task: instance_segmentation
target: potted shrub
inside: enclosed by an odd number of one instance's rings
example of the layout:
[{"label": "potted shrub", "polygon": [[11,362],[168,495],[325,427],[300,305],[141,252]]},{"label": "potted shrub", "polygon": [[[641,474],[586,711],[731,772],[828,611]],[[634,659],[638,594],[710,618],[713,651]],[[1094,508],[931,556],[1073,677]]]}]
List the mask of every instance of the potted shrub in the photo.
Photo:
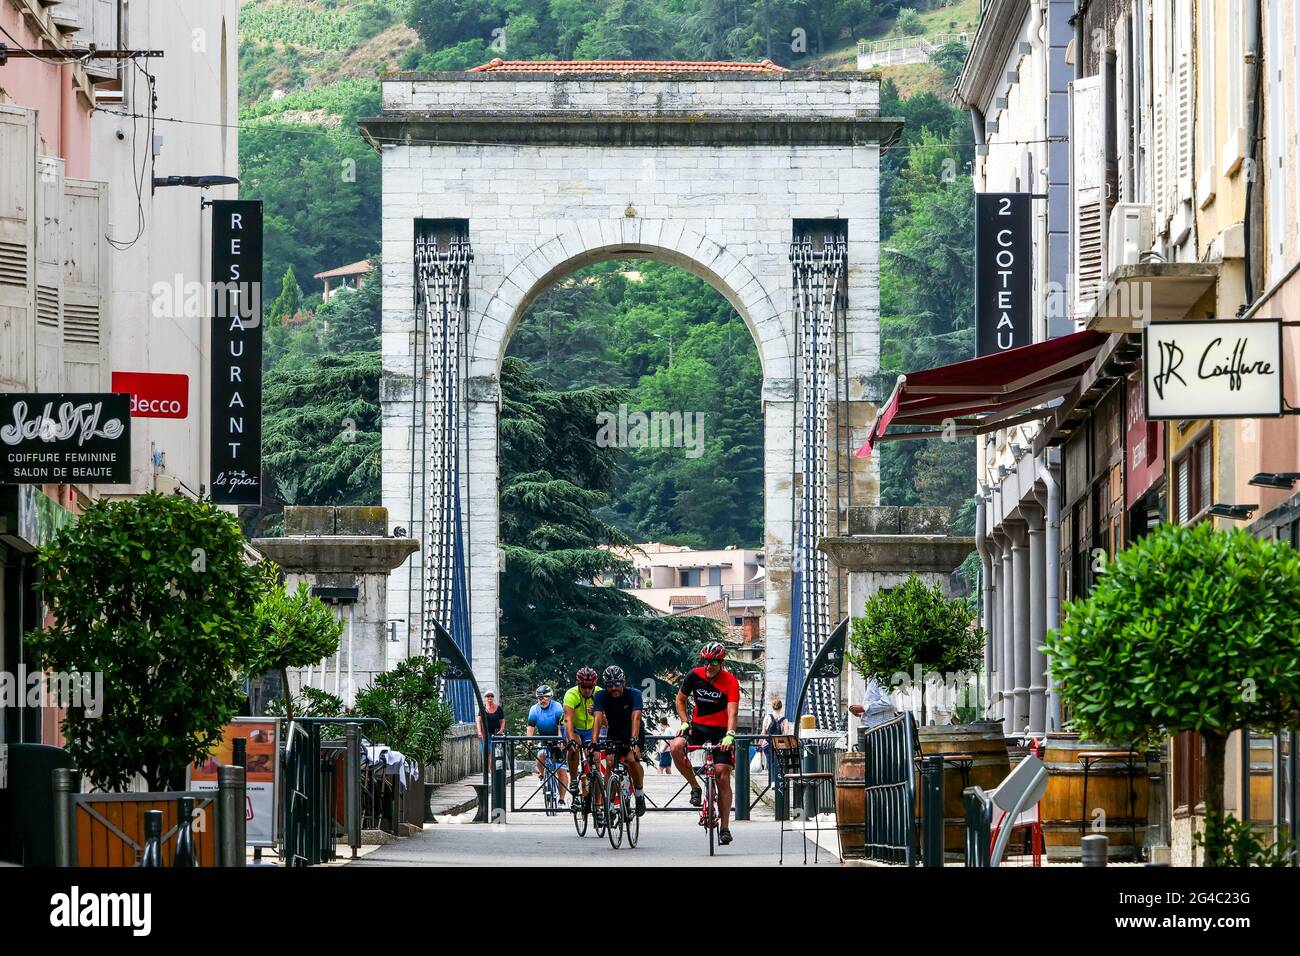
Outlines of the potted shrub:
[{"label": "potted shrub", "polygon": [[1225,749],[1230,732],[1251,728],[1272,731],[1300,720],[1300,554],[1283,542],[1254,537],[1241,530],[1219,531],[1204,523],[1191,527],[1165,524],[1128,547],[1106,566],[1088,597],[1065,604],[1062,626],[1048,636],[1045,648],[1050,670],[1073,727],[1086,737],[1139,742],[1190,730],[1202,735],[1205,747],[1205,866],[1221,865],[1233,859],[1240,829],[1226,826],[1223,802]]},{"label": "potted shrub", "polygon": [[[878,592],[867,601],[861,616],[852,621],[847,659],[865,679],[875,679],[885,690],[895,685],[899,675],[911,682],[918,667],[923,675],[963,675],[977,672],[982,662],[984,631],[974,624],[975,613],[964,599],[948,599],[937,584],[928,588],[915,573],[899,587]],[[922,679],[920,724],[927,721],[926,681]]]},{"label": "potted shrub", "polygon": [[288,668],[314,665],[337,652],[344,625],[320,599],[313,596],[307,583],[300,583],[292,594],[286,589],[277,564],[264,560],[259,567],[262,591],[254,612],[255,638],[249,671],[255,675],[270,670],[278,671],[282,683],[285,719],[294,719],[294,700],[288,680]]}]

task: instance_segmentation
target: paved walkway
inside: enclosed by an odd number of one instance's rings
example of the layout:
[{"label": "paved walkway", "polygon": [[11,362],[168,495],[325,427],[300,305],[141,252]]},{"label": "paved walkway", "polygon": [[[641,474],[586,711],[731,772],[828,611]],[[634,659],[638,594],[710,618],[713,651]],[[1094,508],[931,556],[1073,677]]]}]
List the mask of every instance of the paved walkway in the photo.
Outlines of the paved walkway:
[{"label": "paved walkway", "polygon": [[[752,821],[732,822],[733,844],[716,848],[716,856],[709,860],[706,835],[693,811],[649,811],[641,820],[639,846],[613,849],[605,837],[597,839],[591,826],[584,838],[579,839],[568,811],[550,818],[542,813],[514,813],[505,824],[484,825],[448,823],[428,825],[420,833],[374,850],[350,866],[399,866],[534,865],[595,859],[606,865],[649,866],[710,865],[735,866],[777,865],[780,830],[769,809],[760,804]],[[663,806],[684,783],[677,773],[663,777],[647,768],[646,789],[651,802]],[[788,831],[785,835],[785,865],[802,865],[802,839],[800,833]],[[823,835],[819,866],[837,866],[833,832]],[[537,784],[534,776],[518,779],[516,801],[523,804]],[[685,792],[672,805],[685,806]],[[809,865],[813,865],[813,845],[809,841]],[[536,797],[528,805],[538,805]]]}]

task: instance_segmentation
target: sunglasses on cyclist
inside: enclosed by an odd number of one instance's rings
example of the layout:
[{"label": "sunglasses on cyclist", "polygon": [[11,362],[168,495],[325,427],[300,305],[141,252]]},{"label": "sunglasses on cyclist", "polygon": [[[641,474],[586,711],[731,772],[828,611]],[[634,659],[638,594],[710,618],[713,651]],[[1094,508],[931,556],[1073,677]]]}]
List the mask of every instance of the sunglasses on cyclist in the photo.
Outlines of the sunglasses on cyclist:
[{"label": "sunglasses on cyclist", "polygon": [[613,681],[605,685],[609,688],[621,688],[625,686],[625,683],[620,681]]}]

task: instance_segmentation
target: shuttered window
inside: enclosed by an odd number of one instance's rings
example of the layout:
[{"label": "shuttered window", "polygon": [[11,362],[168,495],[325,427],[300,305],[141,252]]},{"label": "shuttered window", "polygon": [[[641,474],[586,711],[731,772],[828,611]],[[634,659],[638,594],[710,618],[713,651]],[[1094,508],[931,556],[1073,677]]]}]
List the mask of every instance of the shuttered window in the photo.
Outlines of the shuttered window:
[{"label": "shuttered window", "polygon": [[106,391],[109,384],[107,356],[107,332],[103,319],[108,278],[107,247],[104,237],[107,232],[106,187],[103,183],[67,179],[64,193],[65,243],[63,369],[66,391],[77,392]]},{"label": "shuttered window", "polygon": [[35,171],[36,151],[35,111],[0,104],[0,391],[30,391],[34,388],[35,332],[34,314],[36,309],[34,284],[35,262]]},{"label": "shuttered window", "polygon": [[1174,513],[1178,523],[1187,524],[1198,518],[1213,502],[1213,464],[1211,436],[1207,433],[1184,449],[1173,463],[1175,478],[1175,492]]},{"label": "shuttered window", "polygon": [[1073,317],[1082,321],[1092,307],[1105,276],[1105,219],[1107,198],[1105,168],[1106,116],[1104,99],[1105,83],[1102,75],[1074,80],[1071,84],[1071,141],[1073,202],[1072,257],[1074,265]]}]

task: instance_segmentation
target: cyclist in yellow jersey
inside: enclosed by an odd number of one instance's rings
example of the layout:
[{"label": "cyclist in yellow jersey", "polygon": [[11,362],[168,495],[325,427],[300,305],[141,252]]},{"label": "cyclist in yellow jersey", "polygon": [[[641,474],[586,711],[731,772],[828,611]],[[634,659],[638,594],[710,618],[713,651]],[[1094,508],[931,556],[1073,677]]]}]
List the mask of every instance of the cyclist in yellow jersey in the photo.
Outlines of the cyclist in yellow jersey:
[{"label": "cyclist in yellow jersey", "polygon": [[579,747],[582,743],[590,741],[594,722],[594,693],[601,688],[596,687],[597,673],[589,667],[582,667],[576,675],[577,684],[566,692],[563,699],[565,734],[568,744],[568,763],[572,779],[578,780]]}]

